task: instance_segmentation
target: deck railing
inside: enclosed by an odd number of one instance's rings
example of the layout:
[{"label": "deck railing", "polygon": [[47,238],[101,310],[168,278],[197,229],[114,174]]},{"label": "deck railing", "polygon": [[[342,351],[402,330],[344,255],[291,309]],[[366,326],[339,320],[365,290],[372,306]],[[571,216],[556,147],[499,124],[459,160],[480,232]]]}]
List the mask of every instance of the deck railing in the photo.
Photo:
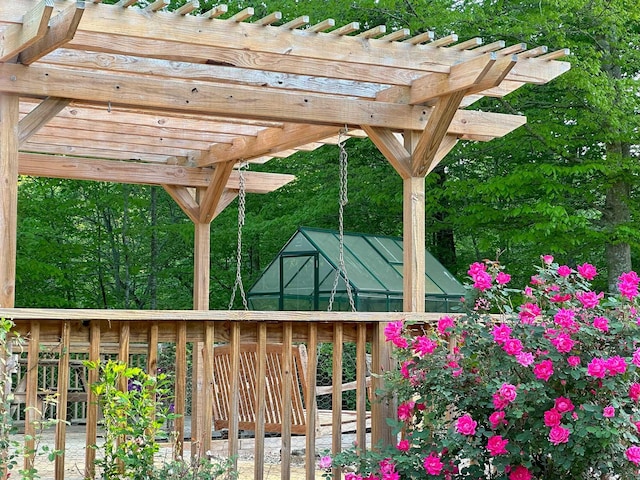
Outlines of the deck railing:
[{"label": "deck railing", "polygon": [[[316,478],[316,435],[318,431],[316,393],[318,344],[333,343],[332,376],[331,451],[335,453],[347,446],[342,444],[341,426],[343,417],[342,396],[343,346],[354,342],[356,379],[355,439],[363,449],[394,440],[385,419],[395,414],[392,404],[375,393],[383,381],[378,375],[393,366],[389,348],[384,340],[383,329],[387,322],[402,319],[428,323],[437,319],[439,314],[392,313],[206,311],[153,311],[0,309],[0,317],[14,320],[16,331],[28,341],[22,362],[26,364],[23,400],[25,404],[24,439],[26,451],[33,450],[40,389],[38,375],[43,349],[54,353],[44,363],[51,364],[53,357],[57,363],[57,375],[56,390],[58,419],[67,420],[67,401],[78,399],[69,397],[70,376],[79,356],[97,362],[109,354],[129,363],[134,355],[146,357],[146,370],[150,373],[157,372],[159,347],[175,344],[175,380],[173,401],[177,418],[173,427],[177,439],[185,439],[185,415],[189,399],[191,404],[191,429],[189,449],[192,455],[201,454],[211,449],[215,377],[212,351],[218,344],[227,344],[231,352],[229,368],[229,410],[227,455],[236,459],[239,451],[239,409],[243,401],[240,354],[243,344],[254,343],[257,356],[254,392],[255,397],[254,478],[264,479],[265,423],[268,389],[267,345],[277,344],[282,346],[281,368],[282,380],[276,396],[282,400],[281,459],[281,479],[290,479],[292,454],[292,421],[296,385],[303,390],[305,417],[305,459],[306,479]],[[99,410],[95,395],[87,387],[85,446],[96,444],[99,426]],[[67,422],[56,422],[53,448],[64,452],[67,438]],[[95,478],[95,448],[85,448],[84,478]],[[304,343],[309,359],[302,372],[297,372],[293,346]],[[65,479],[65,454],[55,458],[54,479]],[[192,389],[188,399],[188,345],[192,351],[191,361]],[[98,371],[88,370],[86,386],[98,381]],[[182,442],[176,442],[175,455],[182,455]]]}]

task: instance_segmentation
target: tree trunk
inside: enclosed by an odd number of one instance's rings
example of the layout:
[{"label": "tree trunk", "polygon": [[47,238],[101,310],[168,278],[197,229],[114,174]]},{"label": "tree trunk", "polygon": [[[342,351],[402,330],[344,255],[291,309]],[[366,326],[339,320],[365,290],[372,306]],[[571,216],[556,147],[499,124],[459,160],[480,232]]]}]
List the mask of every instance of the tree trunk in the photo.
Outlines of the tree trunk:
[{"label": "tree trunk", "polygon": [[[623,273],[632,269],[630,244],[619,237],[617,228],[631,221],[631,213],[628,205],[631,189],[630,181],[621,176],[614,180],[607,189],[604,207],[602,211],[605,230],[609,234],[605,245],[605,256],[608,272],[608,288],[610,292],[616,292],[617,278]],[[630,154],[630,145],[620,143],[607,146],[608,161],[618,161],[622,158],[628,158]]]}]

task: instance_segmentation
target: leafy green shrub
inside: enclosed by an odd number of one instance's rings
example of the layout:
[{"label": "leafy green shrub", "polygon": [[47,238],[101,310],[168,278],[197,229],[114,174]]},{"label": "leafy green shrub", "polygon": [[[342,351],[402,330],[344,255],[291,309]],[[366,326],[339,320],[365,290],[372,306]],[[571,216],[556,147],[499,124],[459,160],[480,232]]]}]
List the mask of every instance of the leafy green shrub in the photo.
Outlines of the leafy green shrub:
[{"label": "leafy green shrub", "polygon": [[110,360],[102,365],[97,362],[85,362],[88,368],[99,368],[99,381],[91,386],[92,391],[96,394],[102,411],[105,443],[101,448],[103,453],[101,458],[96,459],[96,464],[101,470],[102,479],[106,480],[119,479],[145,480],[153,477],[155,454],[160,450],[156,438],[167,421],[176,417],[169,410],[169,406],[161,403],[157,399],[166,397],[169,392],[165,375],[151,376],[138,367],[129,367],[123,362]]},{"label": "leafy green shrub", "polygon": [[[399,436],[396,445],[364,453],[356,448],[343,452],[333,459],[323,458],[322,467],[348,467],[348,480],[396,480],[400,478],[541,480],[614,478],[620,480],[636,478],[640,472],[640,277],[634,272],[623,273],[618,280],[619,296],[593,292],[590,283],[597,271],[589,263],[572,268],[554,263],[552,256],[545,255],[529,286],[520,292],[506,287],[511,278],[497,262],[474,263],[469,271],[476,297],[469,303],[466,315],[442,317],[434,329],[392,321],[385,329],[387,340],[393,343],[400,368],[385,375],[385,391],[398,399],[398,420],[389,420]],[[522,299],[517,307],[513,299]]]}]

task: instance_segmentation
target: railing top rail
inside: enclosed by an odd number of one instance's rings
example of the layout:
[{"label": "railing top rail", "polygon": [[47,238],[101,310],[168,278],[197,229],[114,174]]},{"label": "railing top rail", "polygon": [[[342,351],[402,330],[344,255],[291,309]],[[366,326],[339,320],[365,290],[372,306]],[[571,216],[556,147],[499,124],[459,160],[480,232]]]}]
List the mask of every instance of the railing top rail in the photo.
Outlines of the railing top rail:
[{"label": "railing top rail", "polygon": [[314,311],[256,311],[234,310],[144,310],[84,309],[9,308],[0,308],[0,317],[15,320],[109,320],[132,321],[236,321],[259,322],[347,322],[352,323],[363,322],[368,323],[387,322],[400,320],[431,323],[437,321],[444,313],[390,312],[336,312]]}]

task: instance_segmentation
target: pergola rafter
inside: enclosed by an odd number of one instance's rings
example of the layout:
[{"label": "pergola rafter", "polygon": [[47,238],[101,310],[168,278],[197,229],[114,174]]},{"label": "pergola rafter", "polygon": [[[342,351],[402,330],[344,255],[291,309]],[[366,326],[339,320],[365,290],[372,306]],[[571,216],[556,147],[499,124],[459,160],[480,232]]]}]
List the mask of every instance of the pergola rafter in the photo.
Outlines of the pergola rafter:
[{"label": "pergola rafter", "polygon": [[[224,4],[197,16],[198,1],[189,1],[175,12],[163,11],[167,1],[154,1],[146,9],[135,6],[137,0],[121,0],[117,5],[103,5],[100,0],[14,0],[0,2],[0,181],[3,187],[0,197],[0,307],[14,308],[18,174],[88,180],[161,185],[195,224],[194,277],[194,310],[209,309],[210,221],[239,195],[238,164],[266,161],[337,142],[337,135],[368,136],[404,179],[404,311],[424,312],[424,178],[460,140],[487,141],[506,135],[526,122],[525,117],[466,109],[483,97],[502,97],[526,84],[545,84],[570,69],[568,63],[558,60],[569,52],[496,41],[485,46],[479,37],[460,42],[455,34],[436,40],[430,31],[412,36],[405,28],[390,33],[381,25],[360,33],[356,22],[340,26],[331,18],[309,27],[309,18],[304,16],[278,26],[283,16],[277,12],[256,20],[252,8],[229,16]],[[293,180],[293,176],[245,172],[247,193],[268,193]],[[194,384],[194,414],[204,419],[193,423],[195,436],[211,426],[202,381]],[[373,431],[377,439],[390,440],[384,418],[388,406],[373,405]],[[384,359],[381,329],[374,336],[376,358]],[[184,406],[184,384],[176,394],[178,414]],[[180,323],[177,333],[183,349],[186,327]],[[201,372],[201,361],[194,355],[194,372]],[[184,424],[177,422],[179,436]]]}]

